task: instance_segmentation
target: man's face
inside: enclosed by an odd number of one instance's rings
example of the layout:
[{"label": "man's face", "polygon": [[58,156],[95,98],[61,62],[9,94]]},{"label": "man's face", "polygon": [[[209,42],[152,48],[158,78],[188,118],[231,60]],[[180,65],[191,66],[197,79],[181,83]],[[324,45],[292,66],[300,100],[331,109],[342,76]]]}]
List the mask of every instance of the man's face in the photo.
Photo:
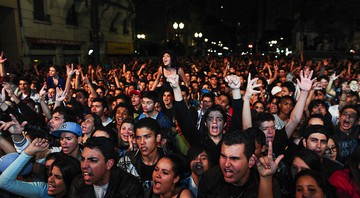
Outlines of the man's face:
[{"label": "man's face", "polygon": [[86,104],[86,99],[83,93],[82,92],[78,92],[77,94],[76,92],[76,100],[80,102],[82,105]]},{"label": "man's face", "polygon": [[357,114],[356,110],[355,110],[351,108],[347,108],[346,110],[345,108],[339,118],[339,127],[341,131],[346,132],[347,132],[352,129],[352,128],[357,120]]},{"label": "man's face", "polygon": [[312,110],[312,114],[317,114],[325,116],[326,112],[326,109],[324,105],[320,104],[318,105],[313,107]]},{"label": "man's face", "polygon": [[327,147],[327,139],[325,135],[321,133],[311,133],[308,138],[303,140],[304,147],[314,151],[321,157],[323,156],[325,151]]},{"label": "man's face", "polygon": [[94,117],[90,114],[89,114],[84,117],[84,121],[81,123],[82,131],[83,134],[89,134],[94,131],[95,128],[94,123]]},{"label": "man's face", "polygon": [[282,99],[279,105],[280,109],[280,112],[286,115],[290,115],[291,112],[293,108],[293,104],[291,100],[289,99],[284,99],[283,101]]},{"label": "man's face", "polygon": [[154,107],[155,106],[154,101],[148,98],[142,98],[141,105],[142,103],[142,108],[144,113],[151,113],[155,110]]},{"label": "man's face", "polygon": [[79,144],[81,141],[82,140],[72,133],[68,132],[62,132],[60,135],[60,143],[62,150],[63,153],[71,156],[75,157],[74,155],[79,149]]},{"label": "man's face", "polygon": [[96,94],[97,92],[98,97],[103,98],[104,97],[104,93],[102,89],[101,88],[97,88],[99,89],[96,89]]},{"label": "man's face", "polygon": [[210,167],[208,156],[206,152],[204,151],[199,154],[199,155],[194,158],[196,159],[192,159],[190,163],[190,167],[192,172],[199,176],[203,175]]},{"label": "man's face", "polygon": [[210,108],[213,104],[213,103],[210,97],[204,97],[202,101],[201,102],[205,111]]},{"label": "man's face", "polygon": [[136,142],[140,151],[142,156],[149,157],[154,157],[154,156],[157,151],[157,145],[160,143],[161,139],[161,135],[159,135],[155,136],[155,132],[148,129],[149,128],[142,127],[144,128],[138,128],[136,131]]},{"label": "man's face", "polygon": [[259,128],[263,131],[266,137],[266,144],[270,143],[268,142],[273,142],[273,141],[275,137],[275,126],[274,121],[265,121],[263,122],[262,122]]},{"label": "man's face", "polygon": [[121,125],[122,121],[127,117],[129,116],[129,112],[127,108],[123,107],[118,107],[116,113],[115,111],[115,115],[116,123],[119,125]]},{"label": "man's face", "polygon": [[131,80],[132,76],[132,75],[131,71],[126,71],[125,76],[126,80],[129,81]]},{"label": "man's face", "polygon": [[64,116],[61,114],[57,112],[55,112],[52,116],[51,120],[49,122],[50,127],[50,131],[58,130],[60,127],[65,121]]},{"label": "man's face", "polygon": [[170,92],[164,92],[162,99],[163,99],[164,105],[168,105],[172,104],[172,103],[174,99]]},{"label": "man's face", "polygon": [[243,186],[248,180],[250,172],[250,168],[249,162],[247,158],[244,153],[245,151],[245,145],[243,144],[237,144],[229,146],[222,144],[221,151],[220,159],[219,160],[219,164],[224,177],[224,179],[226,182],[235,186]]},{"label": "man's face", "polygon": [[110,174],[110,170],[114,164],[114,160],[110,159],[106,162],[105,158],[101,152],[96,148],[90,149],[92,148],[85,147],[83,150],[81,160],[81,167],[84,181],[86,185],[94,185],[101,186],[106,184],[109,182]]},{"label": "man's face", "polygon": [[285,71],[282,69],[280,69],[278,74],[280,78],[281,77],[284,77],[285,75]]},{"label": "man's face", "polygon": [[227,109],[229,105],[229,101],[227,97],[223,95],[220,95],[218,98],[219,105],[222,106],[223,109],[226,110],[227,110]]},{"label": "man's face", "polygon": [[221,135],[222,135],[223,130],[226,123],[225,122],[225,118],[223,118],[223,115],[218,111],[211,111],[208,115],[206,119],[206,123],[205,123],[208,129],[210,137],[217,137]]},{"label": "man's face", "polygon": [[357,97],[350,94],[347,94],[347,96],[345,100],[345,105],[356,105],[358,101]]},{"label": "man's face", "polygon": [[25,81],[23,80],[20,80],[19,83],[19,88],[21,91],[21,92],[25,94],[29,92],[28,91],[30,90],[29,84]]},{"label": "man's face", "polygon": [[92,102],[91,107],[91,112],[94,113],[100,117],[102,117],[104,115],[104,111],[105,111],[103,107],[101,102]]},{"label": "man's face", "polygon": [[135,94],[134,93],[131,97],[131,104],[135,107],[140,105],[141,103],[141,99],[139,95]]},{"label": "man's face", "polygon": [[318,90],[316,90],[316,94],[314,98],[316,100],[324,100],[325,98],[325,97],[324,93]]},{"label": "man's face", "polygon": [[212,86],[216,86],[218,82],[217,77],[211,77],[210,79],[210,83]]}]

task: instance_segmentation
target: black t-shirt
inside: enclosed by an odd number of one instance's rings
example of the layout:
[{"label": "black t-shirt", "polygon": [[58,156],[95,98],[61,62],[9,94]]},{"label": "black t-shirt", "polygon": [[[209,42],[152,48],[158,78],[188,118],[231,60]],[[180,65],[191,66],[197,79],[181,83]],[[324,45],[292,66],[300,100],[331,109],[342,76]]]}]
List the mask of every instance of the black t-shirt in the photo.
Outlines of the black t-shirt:
[{"label": "black t-shirt", "polygon": [[337,154],[337,160],[343,163],[345,163],[346,159],[352,154],[355,149],[359,144],[359,134],[358,130],[354,129],[348,134],[344,132],[343,132],[337,127],[334,131],[333,140],[337,143],[338,147]]},{"label": "black t-shirt", "polygon": [[143,189],[147,189],[152,186],[152,174],[155,167],[155,164],[151,166],[149,166],[143,163],[141,159],[140,161],[141,172],[140,170],[139,174],[141,179],[141,182]]},{"label": "black t-shirt", "polygon": [[290,142],[285,130],[285,126],[284,128],[275,131],[275,136],[272,146],[273,144],[273,153],[276,155],[274,156],[278,156],[285,153],[285,151]]}]

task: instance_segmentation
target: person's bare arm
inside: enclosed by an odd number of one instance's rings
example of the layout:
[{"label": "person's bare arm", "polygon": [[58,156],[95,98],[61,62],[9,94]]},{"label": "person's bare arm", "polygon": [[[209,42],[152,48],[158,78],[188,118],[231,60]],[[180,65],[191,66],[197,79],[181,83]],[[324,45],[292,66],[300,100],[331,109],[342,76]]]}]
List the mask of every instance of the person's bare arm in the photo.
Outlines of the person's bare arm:
[{"label": "person's bare arm", "polygon": [[300,90],[300,95],[294,108],[291,113],[290,118],[288,122],[285,127],[285,128],[288,138],[291,137],[296,127],[299,123],[303,114],[304,109],[306,100],[308,93],[312,86],[313,82],[316,79],[311,79],[312,75],[313,75],[313,71],[310,72],[309,75],[303,73],[307,73],[305,72],[301,70],[300,75],[300,79],[301,80],[297,79],[297,83],[301,91]]},{"label": "person's bare arm", "polygon": [[251,74],[250,72],[248,78],[247,83],[247,87],[246,92],[243,98],[244,103],[243,104],[242,116],[243,130],[245,130],[251,127],[252,127],[252,121],[250,105],[250,99],[253,93],[259,93],[261,92],[253,89],[260,86],[260,84],[256,84],[258,79],[258,78],[251,79]]},{"label": "person's bare arm", "polygon": [[8,59],[3,57],[3,52],[1,52],[0,59],[0,77],[1,77],[5,76],[6,72],[5,73],[5,68],[3,64],[3,63]]}]

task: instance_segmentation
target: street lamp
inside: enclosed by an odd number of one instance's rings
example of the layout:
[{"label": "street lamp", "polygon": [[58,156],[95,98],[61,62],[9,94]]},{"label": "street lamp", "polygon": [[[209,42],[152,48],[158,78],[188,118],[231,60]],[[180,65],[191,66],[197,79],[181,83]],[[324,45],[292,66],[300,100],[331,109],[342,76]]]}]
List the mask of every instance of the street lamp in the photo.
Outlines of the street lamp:
[{"label": "street lamp", "polygon": [[197,38],[201,38],[203,36],[201,32],[197,33],[199,32],[195,32],[194,37]]},{"label": "street lamp", "polygon": [[182,29],[184,29],[184,23],[182,22],[179,23],[179,28]]},{"label": "street lamp", "polygon": [[174,22],[173,25],[173,29],[176,29],[174,30],[178,29],[179,25],[177,22]]}]

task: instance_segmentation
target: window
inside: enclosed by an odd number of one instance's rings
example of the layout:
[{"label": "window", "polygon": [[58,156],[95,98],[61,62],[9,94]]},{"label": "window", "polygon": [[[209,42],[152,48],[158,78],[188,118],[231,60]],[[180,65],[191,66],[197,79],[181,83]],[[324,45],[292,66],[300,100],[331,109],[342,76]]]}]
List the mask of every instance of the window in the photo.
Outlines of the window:
[{"label": "window", "polygon": [[66,21],[66,25],[74,26],[78,26],[78,22],[77,15],[75,7],[75,4],[73,4],[71,8],[69,10],[67,14]]},{"label": "window", "polygon": [[33,12],[34,16],[33,15],[34,19],[35,20],[43,21],[47,22],[50,22],[50,15],[47,15],[45,12],[45,5],[43,0],[35,0],[33,1],[34,9],[34,14]]}]

